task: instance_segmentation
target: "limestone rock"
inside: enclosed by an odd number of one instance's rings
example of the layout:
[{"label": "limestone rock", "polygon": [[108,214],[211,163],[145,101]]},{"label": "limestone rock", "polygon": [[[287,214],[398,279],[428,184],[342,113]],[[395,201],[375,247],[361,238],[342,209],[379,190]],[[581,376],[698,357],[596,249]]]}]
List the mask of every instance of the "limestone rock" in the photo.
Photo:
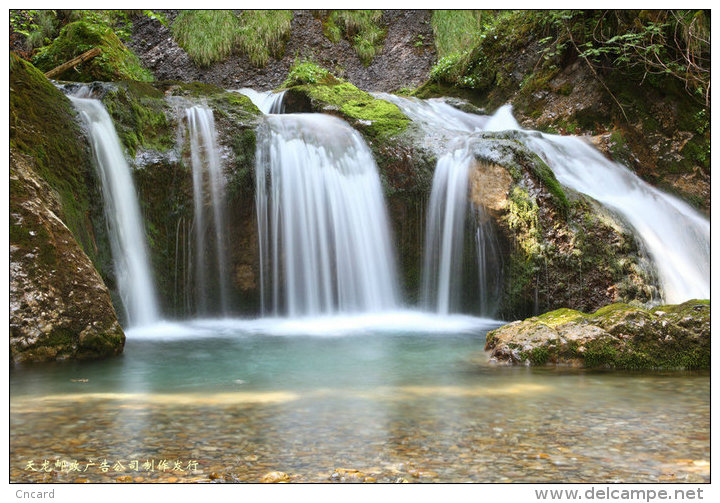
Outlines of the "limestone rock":
[{"label": "limestone rock", "polygon": [[125,337],[119,324],[106,287],[92,263],[58,215],[61,203],[46,182],[34,172],[32,159],[11,151],[10,176],[12,187],[10,210],[10,354],[13,361],[58,360],[68,358],[93,358],[119,354],[123,349]]},{"label": "limestone rock", "polygon": [[488,333],[485,350],[490,351],[491,361],[510,364],[539,365],[551,364],[581,366],[637,369],[644,368],[668,368],[701,369],[710,367],[710,301],[692,300],[678,305],[662,306],[649,310],[624,304],[612,304],[589,314],[569,309],[561,309],[521,321],[511,323]]}]

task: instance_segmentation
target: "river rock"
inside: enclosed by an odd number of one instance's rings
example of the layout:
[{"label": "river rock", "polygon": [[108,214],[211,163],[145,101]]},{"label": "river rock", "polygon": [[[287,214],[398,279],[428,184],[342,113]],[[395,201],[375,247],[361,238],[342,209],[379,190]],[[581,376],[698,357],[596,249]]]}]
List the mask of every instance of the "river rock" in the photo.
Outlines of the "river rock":
[{"label": "river rock", "polygon": [[647,368],[700,369],[710,367],[710,306],[708,300],[691,300],[678,305],[666,305],[648,309],[617,303],[602,308],[591,314],[569,309],[560,309],[535,317],[505,325],[487,334],[485,350],[490,351],[490,361],[498,363],[539,366],[551,364],[576,366],[636,369]]},{"label": "river rock", "polygon": [[290,479],[289,475],[283,472],[277,471],[266,473],[260,480],[261,483],[281,483],[288,482]]}]

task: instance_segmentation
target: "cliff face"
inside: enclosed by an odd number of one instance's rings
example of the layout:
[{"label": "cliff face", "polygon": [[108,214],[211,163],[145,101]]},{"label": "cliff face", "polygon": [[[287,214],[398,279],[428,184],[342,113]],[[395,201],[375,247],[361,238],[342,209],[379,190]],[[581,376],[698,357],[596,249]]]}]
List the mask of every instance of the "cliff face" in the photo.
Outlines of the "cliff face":
[{"label": "cliff face", "polygon": [[31,65],[11,57],[10,142],[10,334],[11,358],[16,361],[101,357],[121,353],[125,340],[107,289],[95,267],[110,259],[105,233],[101,202],[97,197],[90,150],[76,119],[76,115],[68,99]]}]

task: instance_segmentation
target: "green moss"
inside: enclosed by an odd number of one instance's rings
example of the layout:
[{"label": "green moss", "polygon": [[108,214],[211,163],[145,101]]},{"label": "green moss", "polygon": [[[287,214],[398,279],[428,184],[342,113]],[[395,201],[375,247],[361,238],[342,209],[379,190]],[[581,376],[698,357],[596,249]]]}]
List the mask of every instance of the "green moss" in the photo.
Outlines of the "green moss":
[{"label": "green moss", "polygon": [[533,154],[534,159],[530,166],[532,172],[535,176],[545,187],[552,196],[556,208],[563,217],[567,216],[569,209],[569,203],[567,198],[561,185],[556,178],[550,167],[536,154]]},{"label": "green moss", "polygon": [[361,128],[371,138],[380,140],[399,135],[406,129],[410,121],[400,110],[397,106],[385,100],[377,99],[347,82],[341,82],[336,84],[318,85],[312,85],[308,84],[292,87],[291,91],[308,96],[318,109],[327,108],[338,110],[340,114]]},{"label": "green moss", "polygon": [[256,142],[256,135],[254,130],[250,129],[246,129],[233,137],[232,142],[232,148],[235,155],[235,168],[229,179],[227,189],[230,200],[253,195],[255,186],[254,183],[254,173]]},{"label": "green moss", "polygon": [[92,224],[89,217],[91,212],[89,185],[89,175],[92,171],[91,160],[84,136],[76,120],[76,113],[68,99],[35,67],[11,54],[10,59],[10,147],[33,158],[37,172],[53,188],[60,198],[63,214],[59,215],[81,245],[86,254],[95,262],[96,250]]},{"label": "green moss", "polygon": [[529,360],[533,366],[540,366],[545,365],[548,361],[550,356],[550,352],[548,346],[540,346],[528,351],[524,351],[520,353],[520,357],[524,360]]},{"label": "green moss", "polygon": [[174,136],[166,116],[166,104],[163,94],[153,87],[148,85],[143,86],[133,82],[123,82],[114,90],[109,92],[103,97],[103,101],[114,122],[118,135],[130,156],[134,157],[136,150],[141,147],[163,151],[174,147]]},{"label": "green moss", "polygon": [[101,48],[101,55],[79,65],[74,69],[67,70],[56,78],[60,80],[81,81],[79,82],[129,80],[150,81],[155,78],[147,69],[143,68],[137,56],[125,46],[109,26],[89,21],[76,21],[65,26],[61,31],[59,36],[50,44],[42,48],[33,59],[34,64],[43,71],[46,72],[75,57],[93,48]]},{"label": "green moss", "polygon": [[565,324],[565,323],[581,321],[586,319],[587,315],[579,311],[565,308],[561,308],[544,314],[539,316],[538,320],[547,325],[553,328]]}]

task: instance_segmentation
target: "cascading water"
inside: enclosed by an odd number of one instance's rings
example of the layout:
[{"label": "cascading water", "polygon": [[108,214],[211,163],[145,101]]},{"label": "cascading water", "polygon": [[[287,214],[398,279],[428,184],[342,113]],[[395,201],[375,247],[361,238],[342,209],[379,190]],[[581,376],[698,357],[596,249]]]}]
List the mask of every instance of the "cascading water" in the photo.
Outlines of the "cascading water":
[{"label": "cascading water", "polygon": [[[469,185],[470,169],[474,161],[468,147],[467,139],[469,133],[482,131],[488,120],[485,116],[467,114],[439,100],[421,100],[413,98],[403,98],[383,93],[376,93],[377,97],[393,102],[411,119],[423,125],[425,129],[446,152],[439,157],[434,174],[430,198],[425,239],[422,296],[426,306],[441,314],[456,312],[466,308],[485,316],[494,316],[501,285],[501,267],[498,242],[492,225],[481,208],[469,203]],[[474,242],[478,273],[477,302],[472,306],[463,306],[464,276],[464,255],[466,251],[467,225],[468,216],[473,216]]]},{"label": "cascading water", "polygon": [[451,306],[458,306],[461,290],[454,287],[462,283],[462,260],[465,224],[468,202],[468,172],[472,159],[466,148],[460,148],[441,157],[438,161],[434,174],[427,221],[424,257],[423,282],[423,299],[426,304],[442,314],[449,314]]},{"label": "cascading water", "polygon": [[[226,257],[224,201],[224,181],[212,110],[203,106],[193,106],[185,110],[189,132],[193,178],[194,217],[195,239],[195,257],[196,305],[199,313],[206,314],[209,310],[209,303],[216,299],[222,314],[228,314],[228,270]],[[217,295],[213,296],[210,291],[208,274],[213,268],[216,275],[218,288]],[[215,265],[207,258],[207,249],[211,243],[215,249]],[[206,195],[209,191],[212,215],[206,215]],[[212,239],[208,239],[209,225],[208,216],[212,218]]]},{"label": "cascading water", "polygon": [[498,110],[485,127],[488,131],[513,130],[521,131],[519,140],[541,156],[552,170],[560,183],[592,197],[621,215],[635,230],[655,263],[666,303],[678,303],[694,298],[710,298],[710,222],[686,203],[654,188],[621,165],[606,158],[597,150],[578,137],[552,135],[522,130],[512,116],[512,108],[507,105]]},{"label": "cascading water", "polygon": [[235,91],[246,96],[257,106],[259,110],[265,114],[279,114],[284,113],[285,106],[284,108],[283,98],[285,94],[285,90],[277,93],[270,91],[263,92],[261,91],[256,91],[250,88],[243,88]]},{"label": "cascading water", "polygon": [[635,230],[656,266],[666,302],[677,303],[693,298],[709,298],[710,286],[709,221],[685,203],[652,187],[623,166],[607,159],[598,151],[580,138],[552,135],[522,130],[514,119],[510,105],[503,106],[491,117],[465,113],[437,100],[417,100],[383,94],[377,96],[397,104],[411,119],[421,123],[434,134],[446,138],[470,136],[475,132],[513,130],[518,131],[517,139],[542,157],[562,184],[594,198],[624,218]]},{"label": "cascading water", "polygon": [[291,316],[308,316],[333,313],[372,312],[397,308],[396,275],[387,215],[377,168],[371,153],[359,134],[339,118],[321,114],[267,115],[265,127],[261,129],[258,141],[256,178],[256,191],[263,292],[263,311],[271,310],[277,314],[284,312]]},{"label": "cascading water", "polygon": [[144,228],[136,193],[129,167],[124,157],[121,145],[112,121],[103,104],[99,100],[70,97],[74,106],[83,116],[88,126],[97,169],[101,182],[104,200],[104,204],[118,288],[129,326],[139,326],[157,322],[159,314],[152,276],[149,264]]}]

